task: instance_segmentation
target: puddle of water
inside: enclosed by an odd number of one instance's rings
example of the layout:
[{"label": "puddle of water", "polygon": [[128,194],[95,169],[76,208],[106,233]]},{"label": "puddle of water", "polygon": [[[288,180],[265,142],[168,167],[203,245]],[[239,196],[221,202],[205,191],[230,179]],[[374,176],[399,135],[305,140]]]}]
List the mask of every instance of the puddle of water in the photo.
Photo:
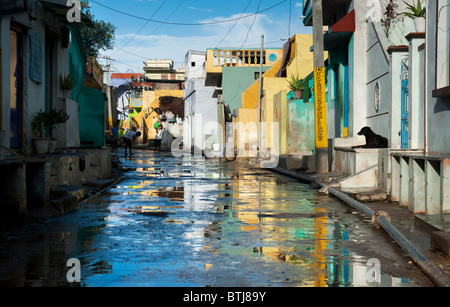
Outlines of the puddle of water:
[{"label": "puddle of water", "polygon": [[[314,191],[294,180],[272,174],[208,160],[177,159],[165,157],[156,161],[157,167],[145,166],[149,159],[141,158],[129,162],[129,171],[125,180],[91,203],[86,203],[79,212],[59,219],[58,225],[45,230],[59,235],[55,237],[48,236],[13,248],[11,244],[0,250],[0,263],[15,262],[14,271],[6,273],[8,266],[0,265],[2,276],[10,276],[0,280],[0,285],[26,284],[67,286],[65,260],[74,257],[82,261],[82,286],[259,286],[418,286],[403,272],[406,266],[412,276],[419,274],[403,263],[398,263],[403,271],[386,268],[392,254],[398,253],[390,240],[385,240],[357,215],[349,214],[348,208],[328,198],[315,196]],[[381,269],[378,280],[374,282],[370,279],[373,268],[367,261],[372,258],[381,259]],[[166,172],[158,179],[152,172]],[[201,180],[192,177],[202,173]],[[12,255],[21,255],[23,262]],[[30,251],[28,256],[24,256],[24,250]],[[68,231],[67,224],[74,227]],[[81,221],[82,227],[74,221]]]}]

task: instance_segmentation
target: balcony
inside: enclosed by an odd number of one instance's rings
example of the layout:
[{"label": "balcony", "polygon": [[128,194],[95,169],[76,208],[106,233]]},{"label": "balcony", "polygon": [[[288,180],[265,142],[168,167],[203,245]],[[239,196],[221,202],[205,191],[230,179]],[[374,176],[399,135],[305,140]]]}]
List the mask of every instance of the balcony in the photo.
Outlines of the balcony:
[{"label": "balcony", "polygon": [[102,68],[98,62],[97,61],[95,57],[88,57],[88,60],[85,66],[84,73],[84,80],[85,86],[89,87],[89,88],[101,90],[103,87],[103,72]]},{"label": "balcony", "polygon": [[171,60],[157,59],[149,59],[144,62],[144,68],[143,66],[144,71],[169,71],[173,70],[173,61]]},{"label": "balcony", "polygon": [[[260,49],[207,49],[206,66],[206,86],[214,86],[221,87],[221,76],[223,67],[260,67],[261,52]],[[275,62],[283,56],[283,48],[274,48],[272,49],[267,49],[263,50],[262,61],[262,66],[273,66]]]}]

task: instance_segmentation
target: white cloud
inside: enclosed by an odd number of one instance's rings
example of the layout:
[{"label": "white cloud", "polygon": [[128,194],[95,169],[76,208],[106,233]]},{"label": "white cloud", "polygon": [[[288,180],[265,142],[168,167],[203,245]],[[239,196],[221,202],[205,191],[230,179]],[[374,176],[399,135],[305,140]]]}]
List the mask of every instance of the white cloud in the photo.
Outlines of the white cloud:
[{"label": "white cloud", "polygon": [[[142,71],[142,63],[146,58],[151,59],[173,59],[177,68],[181,63],[184,67],[185,54],[190,50],[201,50],[205,51],[209,48],[240,48],[244,43],[244,48],[259,48],[261,41],[261,35],[264,34],[265,38],[266,46],[282,48],[284,42],[280,39],[287,39],[289,34],[300,33],[299,22],[298,25],[291,25],[291,30],[289,33],[287,23],[283,20],[270,19],[267,15],[261,14],[241,19],[236,23],[237,21],[199,26],[185,26],[181,28],[179,34],[174,35],[154,34],[149,35],[132,33],[116,35],[116,45],[131,53],[127,53],[117,48],[106,53],[122,63],[116,62],[113,65],[121,72],[131,69],[136,72],[138,65]],[[200,21],[203,23],[212,22],[218,22],[235,18],[239,18],[240,14],[236,14],[228,17],[217,17],[212,19]],[[122,47],[132,36],[135,36],[128,46]],[[136,54],[142,56],[137,58]]]},{"label": "white cloud", "polygon": [[210,12],[209,13],[213,11],[210,9],[197,8],[197,7],[190,6],[189,8],[188,6],[188,9],[193,10],[198,10],[206,12]]}]

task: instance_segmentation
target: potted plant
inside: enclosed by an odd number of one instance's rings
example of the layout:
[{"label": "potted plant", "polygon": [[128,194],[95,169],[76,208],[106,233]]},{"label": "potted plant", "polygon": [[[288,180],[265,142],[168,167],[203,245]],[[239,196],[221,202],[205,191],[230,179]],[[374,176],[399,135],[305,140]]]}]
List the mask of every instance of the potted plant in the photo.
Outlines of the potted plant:
[{"label": "potted plant", "polygon": [[[41,111],[36,114],[32,121],[31,126],[33,131],[38,137],[33,139],[35,146],[36,153],[40,154],[45,153],[53,153],[56,148],[56,144],[57,140],[52,137],[54,130],[61,124],[68,120],[69,116],[65,111],[61,110],[51,110],[49,113]],[[49,137],[45,137],[46,133]]]},{"label": "potted plant", "polygon": [[71,76],[69,75],[60,75],[60,88],[62,89],[64,97],[66,98],[70,98],[72,91],[73,85],[74,87],[74,82]]},{"label": "potted plant", "polygon": [[49,148],[50,138],[45,138],[45,133],[47,125],[48,117],[47,113],[41,111],[37,113],[36,114],[31,122],[31,126],[33,131],[37,137],[33,138],[33,141],[35,148],[36,153],[40,154],[47,153]]},{"label": "potted plant", "polygon": [[413,0],[413,4],[405,3],[407,2],[403,1],[407,6],[408,11],[407,12],[403,12],[402,14],[413,19],[415,25],[416,31],[417,32],[421,32],[419,33],[425,32],[426,27],[425,22],[426,11],[426,7],[422,5],[421,1],[417,0],[417,5]]},{"label": "potted plant", "polygon": [[288,87],[294,92],[294,95],[296,99],[301,99],[303,96],[303,91],[309,88],[308,83],[305,79],[299,77],[298,74],[296,75],[291,75],[291,80],[287,80],[287,81],[289,85]]},{"label": "potted plant", "polygon": [[48,130],[49,136],[51,140],[49,146],[49,153],[53,153],[55,151],[56,147],[57,140],[53,138],[53,131],[59,126],[64,123],[69,119],[69,115],[63,110],[55,110],[53,109],[47,114],[48,118],[46,126]]}]

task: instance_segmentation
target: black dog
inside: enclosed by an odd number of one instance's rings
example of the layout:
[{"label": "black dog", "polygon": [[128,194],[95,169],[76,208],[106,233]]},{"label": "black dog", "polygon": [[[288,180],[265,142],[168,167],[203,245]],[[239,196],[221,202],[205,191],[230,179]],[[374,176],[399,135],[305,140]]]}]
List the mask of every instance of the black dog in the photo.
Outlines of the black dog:
[{"label": "black dog", "polygon": [[365,136],[366,141],[366,145],[352,146],[352,148],[387,148],[388,146],[388,142],[387,138],[384,137],[376,134],[371,130],[371,128],[366,126],[361,129],[361,130],[356,134]]}]

